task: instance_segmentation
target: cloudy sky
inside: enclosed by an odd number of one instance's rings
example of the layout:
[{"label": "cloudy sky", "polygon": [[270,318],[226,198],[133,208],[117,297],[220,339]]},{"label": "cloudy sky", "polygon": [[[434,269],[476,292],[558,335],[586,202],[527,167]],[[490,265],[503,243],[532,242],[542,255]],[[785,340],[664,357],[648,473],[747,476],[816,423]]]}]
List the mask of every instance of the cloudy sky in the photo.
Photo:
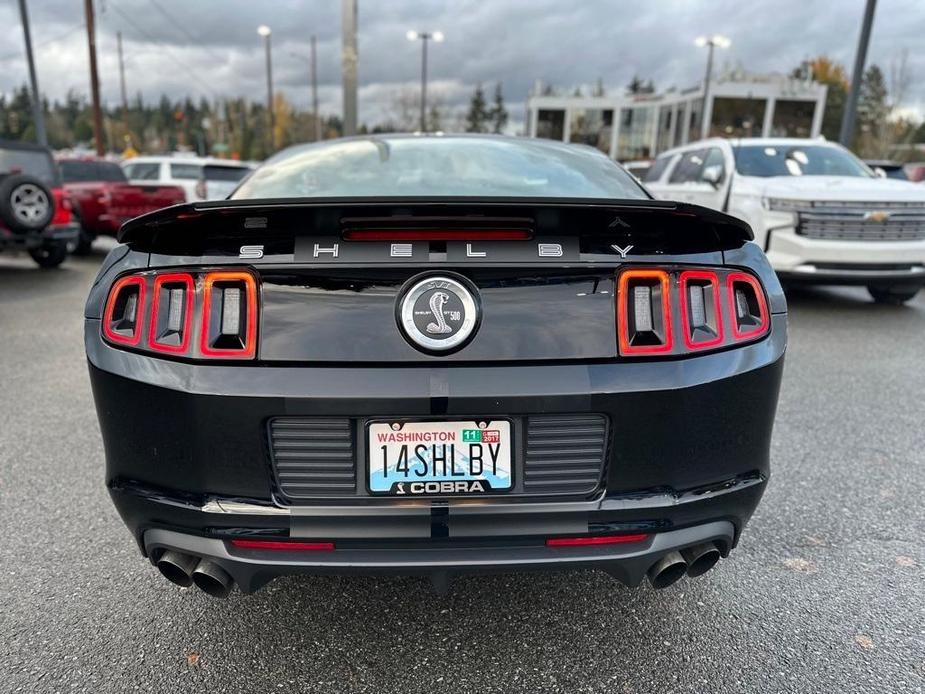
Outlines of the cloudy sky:
[{"label": "cloudy sky", "polygon": [[[502,83],[513,121],[521,122],[526,95],[537,78],[562,88],[591,83],[601,78],[606,86],[620,90],[635,74],[654,81],[659,89],[693,86],[702,76],[705,54],[692,43],[697,34],[720,33],[732,38],[732,47],[718,56],[718,67],[738,65],[752,72],[786,72],[806,57],[825,54],[851,66],[865,0],[387,0],[359,0],[360,120],[372,124],[386,119],[395,108],[396,94],[418,88],[420,47],[404,38],[407,29],[442,30],[447,39],[430,51],[431,91],[449,108],[463,108],[476,83]],[[274,82],[294,104],[308,104],[308,36],[317,35],[321,112],[340,113],[340,0],[96,0],[101,84],[104,101],[117,104],[119,94],[116,32],[123,32],[128,90],[154,100],[161,94],[213,98],[244,95],[263,100],[265,93],[263,53],[256,26],[267,23],[273,30]],[[50,98],[61,98],[70,90],[88,94],[87,52],[81,0],[28,0],[41,90]],[[904,105],[920,117],[925,113],[925,0],[879,0],[868,61],[880,64],[887,74],[906,48],[912,80]],[[0,2],[0,26],[9,27],[0,58],[0,90],[7,92],[28,80],[16,0]]]}]

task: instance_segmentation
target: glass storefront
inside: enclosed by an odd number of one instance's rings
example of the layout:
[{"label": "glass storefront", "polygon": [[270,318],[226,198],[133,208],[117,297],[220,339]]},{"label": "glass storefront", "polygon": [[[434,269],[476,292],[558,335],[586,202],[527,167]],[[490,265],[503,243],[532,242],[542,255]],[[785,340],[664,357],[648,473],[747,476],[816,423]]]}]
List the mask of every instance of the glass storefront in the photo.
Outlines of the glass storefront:
[{"label": "glass storefront", "polygon": [[613,122],[613,109],[575,109],[570,112],[570,130],[569,141],[592,146],[609,155]]},{"label": "glass storefront", "polygon": [[776,100],[772,123],[771,135],[782,137],[811,137],[815,102],[802,100]]},{"label": "glass storefront", "polygon": [[561,109],[538,109],[536,128],[536,137],[551,139],[562,141],[564,133],[565,110]]},{"label": "glass storefront", "polygon": [[761,135],[767,103],[765,99],[717,97],[713,101],[713,108],[710,122],[709,135],[719,137],[752,137]]},{"label": "glass storefront", "polygon": [[652,147],[656,126],[656,108],[652,106],[634,106],[621,109],[620,114],[620,126],[616,158],[620,161],[626,161],[651,158],[653,156]]}]

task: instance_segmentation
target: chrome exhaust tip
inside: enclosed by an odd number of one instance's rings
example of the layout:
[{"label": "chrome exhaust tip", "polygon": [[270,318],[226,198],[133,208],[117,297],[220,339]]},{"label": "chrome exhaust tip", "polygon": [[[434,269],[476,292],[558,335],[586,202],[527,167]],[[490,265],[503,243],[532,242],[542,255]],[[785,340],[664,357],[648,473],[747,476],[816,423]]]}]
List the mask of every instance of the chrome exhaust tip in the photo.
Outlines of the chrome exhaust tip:
[{"label": "chrome exhaust tip", "polygon": [[687,563],[679,552],[674,551],[667,554],[657,561],[647,572],[648,579],[653,588],[659,589],[665,588],[672,585],[683,577],[687,570]]},{"label": "chrome exhaust tip", "polygon": [[203,558],[193,570],[191,578],[193,583],[204,592],[214,597],[219,598],[227,597],[234,583],[232,577],[219,565]]},{"label": "chrome exhaust tip", "polygon": [[192,573],[199,561],[197,557],[171,550],[167,550],[157,560],[156,565],[161,574],[168,580],[177,585],[183,587],[190,587],[192,584]]},{"label": "chrome exhaust tip", "polygon": [[687,576],[693,578],[702,575],[712,569],[719,560],[721,555],[718,547],[713,543],[705,543],[682,550],[681,555],[687,563]]}]

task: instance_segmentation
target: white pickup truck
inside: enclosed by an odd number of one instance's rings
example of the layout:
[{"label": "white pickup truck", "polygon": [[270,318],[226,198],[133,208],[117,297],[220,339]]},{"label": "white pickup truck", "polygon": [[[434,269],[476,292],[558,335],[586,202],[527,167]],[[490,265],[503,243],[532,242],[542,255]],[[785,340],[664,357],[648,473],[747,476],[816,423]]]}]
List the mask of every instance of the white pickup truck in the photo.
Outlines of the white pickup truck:
[{"label": "white pickup truck", "polygon": [[866,285],[874,300],[884,303],[902,303],[912,299],[925,283],[925,185],[882,178],[842,146],[821,139],[753,138],[745,139],[707,139],[662,153],[645,175],[645,186],[658,198],[689,202],[727,212],[747,221],[783,282]]}]

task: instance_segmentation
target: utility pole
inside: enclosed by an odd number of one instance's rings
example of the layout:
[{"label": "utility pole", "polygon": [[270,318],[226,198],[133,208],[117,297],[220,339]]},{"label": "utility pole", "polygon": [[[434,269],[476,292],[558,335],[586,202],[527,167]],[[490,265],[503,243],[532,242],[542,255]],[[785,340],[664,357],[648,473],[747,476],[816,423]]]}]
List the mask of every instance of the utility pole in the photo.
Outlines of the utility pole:
[{"label": "utility pole", "polygon": [[26,0],[19,0],[19,6],[23,30],[32,96],[32,108],[37,140],[42,145],[47,146],[47,136],[44,119],[44,110],[39,91],[34,61]]},{"label": "utility pole", "polygon": [[117,34],[117,42],[120,77],[120,84],[122,104],[122,115],[126,138],[128,138],[127,144],[131,144],[130,139],[131,139],[128,118],[128,105],[125,78],[124,63],[121,30]]},{"label": "utility pole", "polygon": [[867,0],[852,76],[852,81],[842,121],[839,140],[844,147],[850,147],[853,138],[857,108],[870,36],[876,5],[876,0]]},{"label": "utility pole", "polygon": [[319,115],[317,81],[316,36],[312,35],[310,43],[311,44],[310,67],[314,129],[314,141],[320,141],[322,133]]},{"label": "utility pole", "polygon": [[406,37],[409,41],[422,40],[421,89],[420,114],[420,132],[427,132],[426,113],[427,64],[427,49],[428,41],[432,40],[436,42],[441,42],[444,38],[442,31],[422,32],[411,30],[406,33]]},{"label": "utility pole", "polygon": [[358,58],[357,35],[357,0],[342,0],[342,64],[343,86],[343,132],[345,136],[355,135],[357,131],[357,72]]},{"label": "utility pole", "polygon": [[101,157],[105,155],[105,145],[103,139],[103,128],[97,67],[93,0],[84,0],[88,41],[93,117],[93,128],[97,155]]}]

